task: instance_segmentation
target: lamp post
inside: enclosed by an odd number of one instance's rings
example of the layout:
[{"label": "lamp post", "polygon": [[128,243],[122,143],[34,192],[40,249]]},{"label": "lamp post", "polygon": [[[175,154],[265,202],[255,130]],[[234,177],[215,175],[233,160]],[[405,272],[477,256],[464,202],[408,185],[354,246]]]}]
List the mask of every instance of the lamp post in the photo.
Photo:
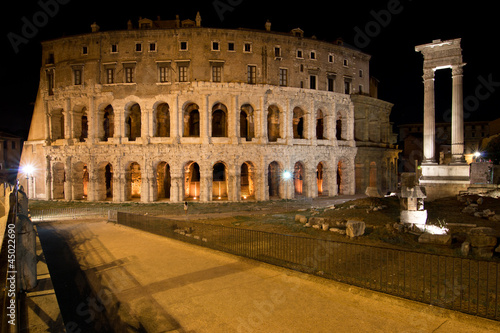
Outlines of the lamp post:
[{"label": "lamp post", "polygon": [[30,193],[29,189],[30,185],[30,178],[32,178],[32,175],[34,171],[34,167],[33,166],[28,164],[29,165],[25,165],[22,169],[23,173],[25,173],[26,177],[26,194],[27,198],[30,198]]}]

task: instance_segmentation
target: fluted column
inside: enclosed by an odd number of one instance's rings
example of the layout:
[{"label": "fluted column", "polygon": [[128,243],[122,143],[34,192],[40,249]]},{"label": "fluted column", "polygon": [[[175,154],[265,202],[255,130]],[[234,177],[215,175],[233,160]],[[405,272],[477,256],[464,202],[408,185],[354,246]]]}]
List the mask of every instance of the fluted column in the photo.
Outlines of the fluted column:
[{"label": "fluted column", "polygon": [[436,164],[435,153],[435,107],[434,84],[434,69],[425,69],[423,77],[424,83],[424,110],[423,133],[423,164]]},{"label": "fluted column", "polygon": [[453,86],[452,95],[452,114],[451,141],[452,162],[461,164],[465,163],[464,152],[464,134],[463,111],[463,72],[462,65],[452,67],[452,82]]}]

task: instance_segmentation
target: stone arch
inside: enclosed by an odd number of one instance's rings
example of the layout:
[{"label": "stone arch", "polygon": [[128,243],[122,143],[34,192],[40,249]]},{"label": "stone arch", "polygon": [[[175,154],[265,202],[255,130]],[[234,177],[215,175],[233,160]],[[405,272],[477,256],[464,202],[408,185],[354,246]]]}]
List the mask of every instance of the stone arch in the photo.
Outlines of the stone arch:
[{"label": "stone arch", "polygon": [[111,104],[107,104],[100,112],[100,122],[98,130],[99,132],[98,134],[101,141],[108,141],[108,139],[113,137],[114,135],[115,115],[114,110]]},{"label": "stone arch", "polygon": [[52,199],[65,199],[65,194],[64,187],[66,180],[65,165],[61,162],[55,162],[52,168]]},{"label": "stone arch", "polygon": [[268,108],[267,123],[268,129],[268,141],[271,142],[275,142],[278,140],[277,139],[281,138],[280,130],[281,116],[280,114],[281,112],[277,105],[270,105]]},{"label": "stone arch", "polygon": [[295,107],[293,110],[293,138],[296,139],[305,139],[307,136],[307,119],[305,111],[300,107]]},{"label": "stone arch", "polygon": [[307,185],[305,169],[304,163],[300,161],[297,161],[294,166],[293,176],[294,194],[295,197],[304,195],[305,193],[305,189]]},{"label": "stone arch", "polygon": [[183,115],[184,124],[183,137],[200,137],[200,117],[199,106],[194,103],[188,103],[184,108]]},{"label": "stone arch", "polygon": [[170,199],[171,187],[171,179],[170,166],[167,162],[161,161],[163,162],[158,163],[156,170],[157,192],[157,196],[158,200],[165,199]]},{"label": "stone arch", "polygon": [[228,112],[227,108],[224,104],[220,103],[216,103],[212,108],[211,118],[212,120],[212,137],[228,137],[228,122],[227,120],[228,116]]},{"label": "stone arch", "polygon": [[228,169],[226,164],[222,161],[218,161],[213,165],[212,186],[212,200],[228,200],[228,177],[227,173]]},{"label": "stone arch", "polygon": [[268,189],[269,199],[274,198],[280,198],[282,195],[282,169],[279,163],[273,160],[268,166]]},{"label": "stone arch", "polygon": [[338,109],[336,115],[336,139],[339,140],[346,140],[348,139],[347,130],[348,132],[347,123],[347,111],[344,109]]},{"label": "stone arch", "polygon": [[101,201],[108,200],[113,198],[113,168],[112,164],[106,161],[102,161],[104,162],[99,163],[97,167],[97,179],[95,193],[96,191],[96,198]]},{"label": "stone arch", "polygon": [[249,161],[245,161],[241,166],[240,171],[240,188],[241,198],[244,200],[251,199],[255,199],[256,187],[255,189],[256,182],[255,167],[253,163]]},{"label": "stone arch", "polygon": [[188,161],[184,166],[183,174],[184,178],[184,199],[195,200],[199,200],[201,191],[200,186],[200,181],[201,177],[199,164],[193,161]]},{"label": "stone arch", "polygon": [[316,113],[316,124],[315,128],[316,128],[315,132],[316,138],[317,140],[321,140],[326,139],[325,134],[325,117],[323,111],[320,109],[318,109]]},{"label": "stone arch", "polygon": [[74,134],[73,132],[74,137],[80,141],[78,142],[85,142],[85,139],[88,138],[88,112],[86,106],[79,106],[74,108],[73,113],[73,122]]},{"label": "stone arch", "polygon": [[329,180],[328,173],[329,175],[325,162],[321,161],[322,162],[319,162],[316,168],[316,177],[318,196],[328,196],[329,194]]},{"label": "stone arch", "polygon": [[134,141],[141,136],[141,109],[139,104],[134,102],[130,102],[128,107],[126,107],[125,112],[125,135],[130,141]]},{"label": "stone arch", "polygon": [[140,164],[136,162],[132,162],[127,165],[126,171],[126,199],[127,201],[141,198],[142,179],[141,170]]},{"label": "stone arch", "polygon": [[249,104],[242,104],[240,111],[240,137],[246,139],[246,141],[250,141],[254,138],[255,134],[254,113],[254,108]]},{"label": "stone arch", "polygon": [[170,108],[168,103],[162,102],[156,105],[154,109],[155,130],[154,135],[156,137],[170,137]]},{"label": "stone arch", "polygon": [[80,200],[87,199],[88,194],[89,172],[88,168],[86,164],[82,162],[78,162],[73,164],[72,169],[72,190],[73,200]]}]

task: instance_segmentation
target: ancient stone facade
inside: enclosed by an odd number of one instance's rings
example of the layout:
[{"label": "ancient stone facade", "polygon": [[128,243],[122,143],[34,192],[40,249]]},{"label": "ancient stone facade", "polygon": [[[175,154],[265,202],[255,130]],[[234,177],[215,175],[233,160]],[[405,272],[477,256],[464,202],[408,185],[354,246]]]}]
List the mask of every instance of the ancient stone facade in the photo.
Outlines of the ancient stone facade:
[{"label": "ancient stone facade", "polygon": [[[202,28],[198,15],[196,21],[156,21],[141,19],[136,30],[129,21],[129,30],[100,32],[96,24],[92,26],[92,33],[43,42],[41,77],[29,137],[24,146],[21,165],[32,164],[36,171],[27,179],[30,196],[42,199],[74,199],[151,202],[167,199],[173,202],[188,200],[267,200],[273,198],[316,197],[320,195],[354,194],[356,153],[354,104],[350,94],[369,94],[369,55],[340,45],[303,37],[303,30],[294,29],[290,34],[271,32],[268,22],[265,31]],[[393,133],[382,129],[378,140],[389,142],[387,136]],[[395,187],[395,169],[391,169],[390,183],[386,187]]]}]

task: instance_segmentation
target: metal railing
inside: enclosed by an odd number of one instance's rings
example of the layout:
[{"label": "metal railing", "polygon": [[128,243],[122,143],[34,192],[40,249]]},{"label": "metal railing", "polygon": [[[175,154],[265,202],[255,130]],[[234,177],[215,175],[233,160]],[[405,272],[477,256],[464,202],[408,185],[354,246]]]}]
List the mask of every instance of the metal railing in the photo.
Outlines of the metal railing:
[{"label": "metal railing", "polygon": [[495,320],[500,320],[500,264],[496,262],[416,252],[313,238],[281,234],[224,226],[185,221],[170,220],[165,218],[117,212],[117,223],[167,237],[304,272],[314,274],[342,282],[412,300]]},{"label": "metal railing", "polygon": [[92,208],[62,208],[50,209],[30,210],[30,216],[32,221],[34,222],[51,221],[61,219],[75,219],[85,217],[106,217],[108,214],[109,208]]}]

